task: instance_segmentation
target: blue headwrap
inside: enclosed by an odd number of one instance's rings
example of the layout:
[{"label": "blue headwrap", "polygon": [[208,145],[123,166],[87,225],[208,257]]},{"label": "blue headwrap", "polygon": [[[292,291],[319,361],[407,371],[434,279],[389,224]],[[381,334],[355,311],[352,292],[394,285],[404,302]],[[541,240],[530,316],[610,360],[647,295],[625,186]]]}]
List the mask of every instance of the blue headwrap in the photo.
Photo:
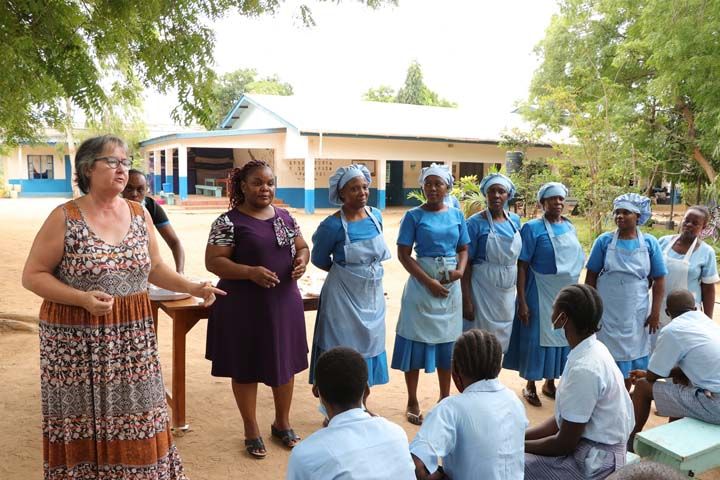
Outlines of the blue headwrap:
[{"label": "blue headwrap", "polygon": [[508,200],[512,199],[515,194],[515,187],[512,181],[507,177],[499,173],[491,173],[483,178],[479,186],[482,193],[487,198],[487,191],[491,185],[501,185],[508,193]]},{"label": "blue headwrap", "polygon": [[568,190],[566,186],[561,183],[557,182],[548,182],[541,186],[537,194],[537,199],[538,203],[542,203],[543,198],[548,198],[556,196],[560,196],[564,198],[568,196]]},{"label": "blue headwrap", "polygon": [[371,175],[369,170],[364,165],[358,164],[351,164],[351,165],[338,168],[329,180],[329,201],[331,204],[341,206],[343,202],[340,197],[340,191],[351,179],[358,177],[364,177],[369,185],[371,182]]},{"label": "blue headwrap", "polygon": [[618,196],[613,202],[613,211],[620,209],[627,210],[634,213],[639,214],[638,225],[644,225],[651,216],[651,200],[647,197],[634,193],[628,193]]},{"label": "blue headwrap", "polygon": [[419,183],[421,187],[423,186],[427,177],[433,175],[441,177],[446,183],[448,187],[452,187],[454,180],[449,167],[447,165],[439,164],[432,163],[430,167],[422,168],[421,173],[419,179]]}]

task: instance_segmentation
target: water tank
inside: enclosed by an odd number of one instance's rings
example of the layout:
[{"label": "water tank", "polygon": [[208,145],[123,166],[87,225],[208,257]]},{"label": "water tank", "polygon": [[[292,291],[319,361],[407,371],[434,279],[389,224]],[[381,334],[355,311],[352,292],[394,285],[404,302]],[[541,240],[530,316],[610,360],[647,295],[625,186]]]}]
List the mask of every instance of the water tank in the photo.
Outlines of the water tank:
[{"label": "water tank", "polygon": [[505,155],[506,172],[509,174],[516,173],[521,169],[523,161],[523,153],[518,151],[508,151]]}]

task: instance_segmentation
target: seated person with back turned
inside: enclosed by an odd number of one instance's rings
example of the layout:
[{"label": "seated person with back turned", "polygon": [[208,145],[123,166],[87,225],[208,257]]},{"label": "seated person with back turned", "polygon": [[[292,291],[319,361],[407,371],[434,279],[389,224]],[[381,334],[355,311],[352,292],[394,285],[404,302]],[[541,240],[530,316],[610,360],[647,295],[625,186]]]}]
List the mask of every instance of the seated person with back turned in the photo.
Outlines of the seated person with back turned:
[{"label": "seated person with back turned", "polygon": [[329,419],[328,426],[314,433],[295,447],[290,457],[287,474],[287,480],[333,479],[374,480],[388,479],[397,480],[415,480],[414,467],[409,451],[407,437],[403,429],[383,418],[369,415],[362,407],[363,396],[369,393],[367,365],[364,358],[355,350],[344,347],[336,347],[325,352],[319,357],[315,369],[313,394],[320,399]]},{"label": "seated person with back turned", "polygon": [[[709,423],[720,425],[720,341],[720,327],[702,312],[697,311],[693,294],[686,290],[675,290],[667,296],[667,313],[672,321],[660,331],[655,350],[650,359],[648,371],[635,370],[630,373],[636,386],[632,398],[635,412],[636,424],[628,444],[631,448],[634,435],[642,430],[648,418],[653,398],[659,415],[674,418],[690,417]],[[674,382],[656,381],[662,378],[672,378]]]},{"label": "seated person with back turned", "polygon": [[[528,422],[523,405],[514,393],[496,379],[501,369],[502,347],[495,335],[485,330],[471,329],[464,333],[456,340],[452,356],[451,372],[454,383],[461,393],[443,399],[431,410],[410,446],[418,479],[437,479],[450,478],[458,480],[512,480],[524,477],[524,437]],[[443,469],[437,467],[442,456]]]},{"label": "seated person with back turned", "polygon": [[128,181],[126,186],[122,193],[122,197],[128,200],[138,202],[146,208],[151,217],[154,227],[161,236],[172,252],[175,261],[176,269],[176,273],[184,274],[184,262],[185,256],[183,247],[176,233],[170,224],[167,215],[160,205],[151,197],[146,196],[148,191],[146,177],[141,171],[134,169],[128,170]]}]

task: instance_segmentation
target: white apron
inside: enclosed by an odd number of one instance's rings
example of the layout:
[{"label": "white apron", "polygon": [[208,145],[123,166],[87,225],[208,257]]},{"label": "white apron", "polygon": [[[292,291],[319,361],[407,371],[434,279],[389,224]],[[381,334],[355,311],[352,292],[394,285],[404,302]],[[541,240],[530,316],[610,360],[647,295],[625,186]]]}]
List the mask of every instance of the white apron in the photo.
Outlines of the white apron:
[{"label": "white apron", "polygon": [[481,263],[472,265],[471,284],[471,292],[474,309],[474,322],[463,319],[463,331],[473,328],[483,329],[495,334],[502,347],[504,354],[507,350],[511,334],[515,308],[517,272],[517,261],[521,251],[522,243],[520,233],[505,211],[504,214],[514,233],[513,237],[508,237],[497,234],[491,213],[485,210],[490,230],[487,237],[486,250],[486,259]]},{"label": "white apron", "polygon": [[[688,276],[690,260],[699,239],[696,237],[684,257],[681,259],[669,256],[673,246],[679,237],[679,235],[675,235],[669,242],[663,253],[664,260],[667,267],[668,273],[665,279],[665,290],[660,312],[660,321],[658,331],[650,335],[651,343],[651,351],[654,351],[658,335],[661,329],[667,325],[671,319],[665,312],[666,308],[667,297],[670,292],[680,289],[688,290]],[[697,304],[698,299],[695,299]]]},{"label": "white apron", "polygon": [[347,221],[343,212],[340,210],[342,224],[345,234],[345,266],[333,262],[322,288],[315,332],[315,343],[324,351],[339,346],[353,347],[365,358],[372,358],[385,351],[385,302],[382,284],[383,270],[381,262],[391,258],[390,252],[384,240],[380,224],[370,210],[366,207],[366,212],[380,234],[370,239],[350,243]]},{"label": "white apron", "polygon": [[648,278],[651,268],[649,253],[642,233],[639,228],[636,235],[640,245],[639,249],[631,250],[616,247],[619,233],[617,229],[606,253],[603,269],[597,280],[597,289],[603,301],[603,315],[601,321],[601,328],[597,336],[606,346],[616,362],[637,360],[649,354],[650,346],[648,330],[645,326],[649,310]]},{"label": "white apron", "polygon": [[459,279],[451,283],[446,283],[449,278],[449,271],[456,269],[457,263],[457,257],[417,257],[417,261],[421,268],[432,278],[439,280],[450,292],[448,297],[436,297],[421,283],[414,276],[410,276],[404,288],[401,303],[401,308],[396,333],[406,339],[429,344],[437,344],[455,341],[462,332],[462,294]]},{"label": "white apron", "polygon": [[568,231],[560,235],[556,235],[547,219],[543,216],[543,221],[553,248],[556,265],[556,274],[541,274],[533,270],[538,293],[538,310],[537,314],[540,328],[540,347],[564,347],[568,346],[563,329],[555,329],[552,324],[552,307],[555,299],[560,290],[569,285],[577,283],[584,264],[585,256],[580,243],[577,237],[575,228],[569,220],[563,217],[570,227]]}]

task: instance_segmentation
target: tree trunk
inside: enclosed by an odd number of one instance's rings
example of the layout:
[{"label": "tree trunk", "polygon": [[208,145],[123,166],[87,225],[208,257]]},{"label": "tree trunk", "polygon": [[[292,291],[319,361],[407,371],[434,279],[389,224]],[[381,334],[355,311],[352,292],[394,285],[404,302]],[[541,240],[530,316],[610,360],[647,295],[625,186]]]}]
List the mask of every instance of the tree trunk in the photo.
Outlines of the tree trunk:
[{"label": "tree trunk", "polygon": [[[76,150],[73,129],[73,120],[72,101],[68,96],[65,100],[66,114],[67,115],[65,127],[65,134],[69,160],[71,163],[71,174],[74,178],[75,172],[75,162],[74,162]],[[71,183],[73,190],[73,197],[77,197],[81,195],[81,193],[72,179]]]},{"label": "tree trunk", "polygon": [[717,175],[713,167],[703,154],[696,142],[696,133],[694,123],[694,114],[686,102],[681,99],[678,102],[677,106],[681,111],[688,125],[688,131],[687,136],[693,147],[693,157],[701,167],[707,176],[710,183],[714,182]]}]

